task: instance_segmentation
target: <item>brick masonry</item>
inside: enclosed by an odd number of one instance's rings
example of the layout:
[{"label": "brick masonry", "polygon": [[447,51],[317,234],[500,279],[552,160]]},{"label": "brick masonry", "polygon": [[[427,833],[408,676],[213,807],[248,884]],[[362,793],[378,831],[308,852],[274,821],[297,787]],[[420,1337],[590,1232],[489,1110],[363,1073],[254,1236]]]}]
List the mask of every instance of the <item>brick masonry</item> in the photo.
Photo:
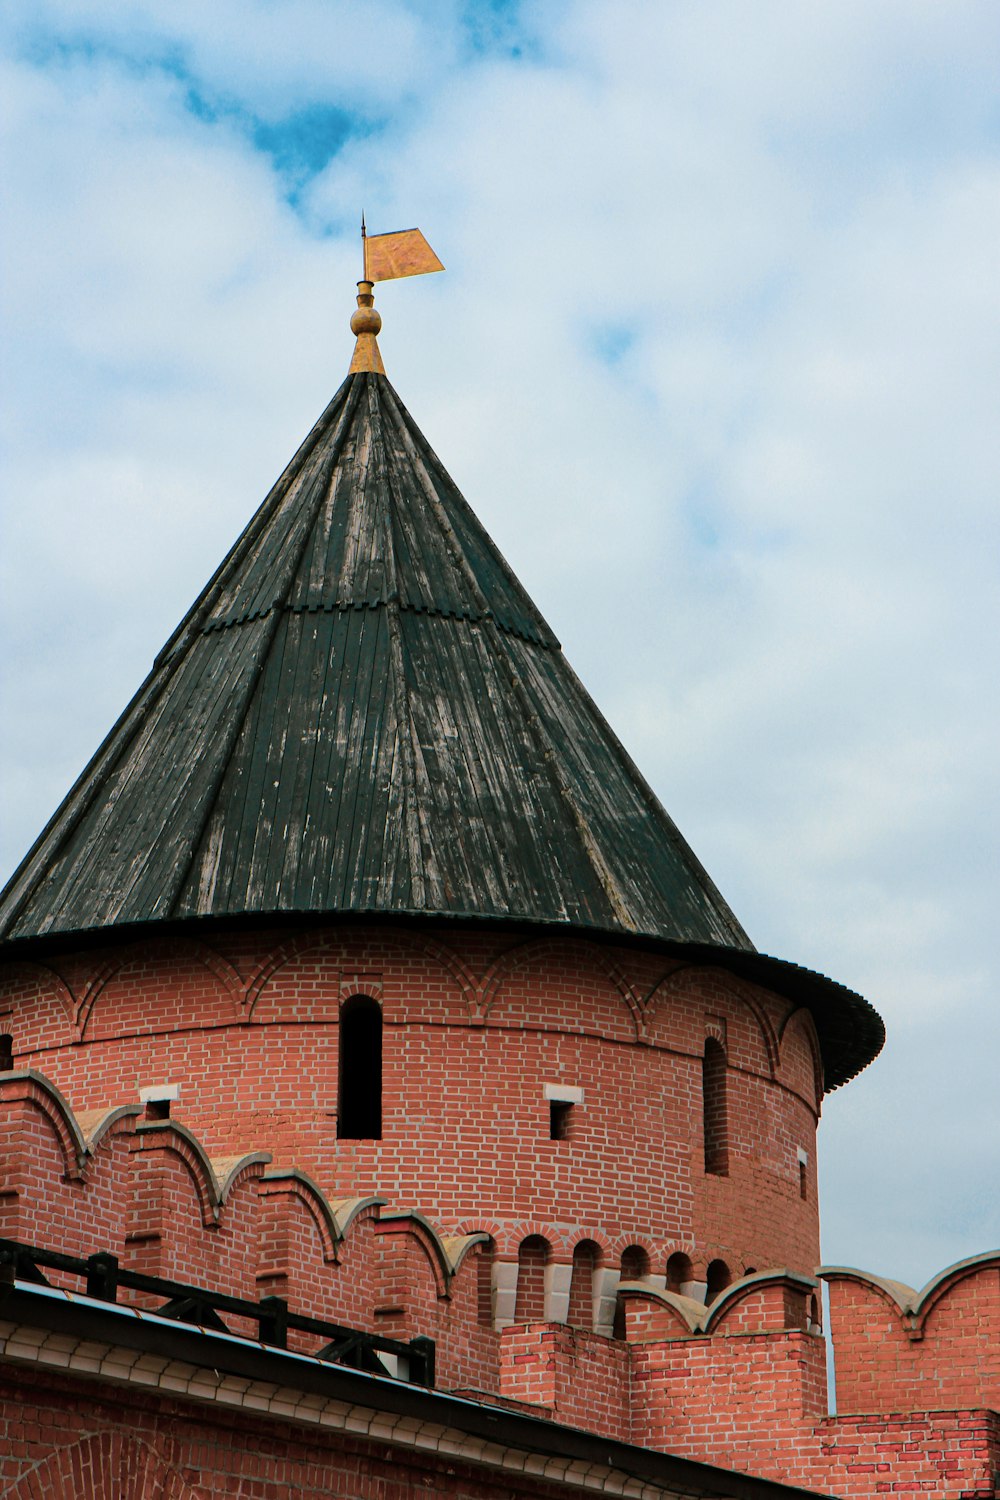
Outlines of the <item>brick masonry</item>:
[{"label": "brick masonry", "polygon": [[[180,1084],[179,1115],[215,1155],[262,1147],[313,1176],[330,1196],[380,1195],[423,1212],[449,1231],[487,1227],[508,1259],[532,1227],[549,1242],[554,1260],[567,1262],[584,1231],[613,1258],[629,1244],[643,1246],[657,1275],[675,1249],[690,1254],[697,1281],[717,1259],[734,1275],[767,1264],[809,1269],[819,1257],[814,1169],[819,1066],[812,1018],[789,1003],[717,970],[679,966],[654,955],[565,940],[515,942],[469,934],[426,935],[336,928],[301,935],[213,934],[212,944],[160,941],[18,965],[0,978],[0,1025],[13,1033],[17,1064],[38,1067],[83,1110],[136,1101],[140,1087],[165,1081]],[[384,1021],[384,1136],[378,1141],[337,1140],[338,1014],[344,997],[370,993],[382,1006]],[[703,1059],[709,1035],[724,1036],[726,1064],[726,1174],[706,1174],[701,1101]],[[582,1089],[567,1140],[550,1140],[547,1083]],[[810,1163],[806,1198],[799,1193],[799,1151]]]},{"label": "brick masonry", "polygon": [[[820,1075],[812,1022],[785,1001],[714,970],[673,965],[658,955],[573,941],[505,942],[493,935],[334,928],[300,934],[215,933],[211,945],[167,939],[13,965],[2,976],[1,1027],[15,1036],[16,1072],[0,1075],[0,1233],[58,1250],[112,1250],[127,1266],[247,1297],[281,1294],[298,1310],[403,1339],[426,1334],[438,1342],[438,1384],[617,1439],[836,1495],[994,1496],[1000,1461],[1000,1256],[954,1266],[920,1294],[857,1272],[829,1270],[839,1416],[830,1417],[815,1267],[818,1237],[814,1170]],[[30,1371],[8,1364],[7,1437],[0,1495],[108,1494],[108,1473],[127,1472],[136,1495],[492,1494],[491,1480],[414,1469],[387,1479],[381,1455],[299,1456],[275,1431],[136,1397],[128,1433],[102,1380],[42,1397]],[[357,992],[374,996],[385,1014],[383,1139],[337,1139],[338,1006]],[[702,1087],[709,1038],[725,1051],[724,1120],[708,1115],[726,1152],[706,1165]],[[168,1082],[181,1088],[168,1120],[138,1104],[139,1088]],[[552,1140],[546,1087],[573,1100],[567,1139]],[[680,1253],[691,1258],[690,1282],[667,1291],[667,1261]],[[703,1282],[721,1260],[731,1284],[706,1308]]]}]

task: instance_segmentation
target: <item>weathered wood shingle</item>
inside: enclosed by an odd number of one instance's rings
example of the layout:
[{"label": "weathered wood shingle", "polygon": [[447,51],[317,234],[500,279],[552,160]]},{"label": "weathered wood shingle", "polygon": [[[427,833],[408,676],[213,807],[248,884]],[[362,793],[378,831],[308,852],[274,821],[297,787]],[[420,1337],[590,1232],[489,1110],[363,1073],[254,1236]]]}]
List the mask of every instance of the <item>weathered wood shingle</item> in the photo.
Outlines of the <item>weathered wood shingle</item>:
[{"label": "weathered wood shingle", "polygon": [[558,643],[382,375],[351,375],[158,658],[151,674],[0,897],[0,938],[8,943],[140,923],[287,913],[432,915],[548,924],[724,950],[743,972],[806,973],[762,958],[567,664]]}]

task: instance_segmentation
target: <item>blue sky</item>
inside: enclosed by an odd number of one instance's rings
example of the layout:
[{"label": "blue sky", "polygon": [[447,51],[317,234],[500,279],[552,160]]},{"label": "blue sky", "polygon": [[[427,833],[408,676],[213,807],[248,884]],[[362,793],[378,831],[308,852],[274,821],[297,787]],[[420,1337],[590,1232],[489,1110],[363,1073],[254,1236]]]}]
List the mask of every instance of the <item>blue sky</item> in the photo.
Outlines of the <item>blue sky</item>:
[{"label": "blue sky", "polygon": [[379,289],[383,354],[392,380],[558,633],[570,658],[761,949],[816,967],[867,994],[887,1018],[890,1046],[866,1076],[828,1101],[820,1139],[826,1257],[914,1281],[1000,1240],[1000,1112],[991,1063],[1000,1046],[997,825],[998,447],[1000,118],[995,81],[1000,15],[990,2],[726,0],[511,5],[159,0],[11,0],[0,17],[8,240],[3,271],[5,567],[4,868],[11,869],[143,676],[152,657],[346,371],[361,208],[374,231],[420,224],[448,274]]}]

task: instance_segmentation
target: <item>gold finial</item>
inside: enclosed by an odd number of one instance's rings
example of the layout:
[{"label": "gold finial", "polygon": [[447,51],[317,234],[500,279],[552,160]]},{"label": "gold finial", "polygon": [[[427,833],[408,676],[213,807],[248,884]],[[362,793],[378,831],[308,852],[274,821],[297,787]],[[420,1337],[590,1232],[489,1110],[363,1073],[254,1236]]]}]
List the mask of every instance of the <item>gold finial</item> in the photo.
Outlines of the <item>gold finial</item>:
[{"label": "gold finial", "polygon": [[357,309],[351,319],[351,328],[357,340],[349,374],[369,372],[381,374],[385,373],[376,339],[382,325],[380,314],[375,309],[373,291],[375,282],[443,270],[443,266],[418,229],[368,237],[362,213],[363,278],[358,283]]},{"label": "gold finial", "polygon": [[358,284],[357,309],[352,316],[350,326],[357,339],[354,353],[348,374],[367,372],[385,374],[376,338],[383,324],[380,315],[374,307],[373,282],[363,278]]}]

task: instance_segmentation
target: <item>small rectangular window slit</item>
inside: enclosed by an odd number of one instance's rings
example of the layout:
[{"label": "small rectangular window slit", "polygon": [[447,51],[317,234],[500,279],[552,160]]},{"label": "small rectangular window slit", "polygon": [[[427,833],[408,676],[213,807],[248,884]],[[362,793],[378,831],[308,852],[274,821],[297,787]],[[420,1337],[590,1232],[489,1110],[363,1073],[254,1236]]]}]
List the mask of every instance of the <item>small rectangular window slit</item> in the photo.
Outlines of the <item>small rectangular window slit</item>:
[{"label": "small rectangular window slit", "polygon": [[573,1105],[570,1101],[549,1100],[550,1118],[550,1139],[558,1141],[570,1139],[570,1124]]}]

